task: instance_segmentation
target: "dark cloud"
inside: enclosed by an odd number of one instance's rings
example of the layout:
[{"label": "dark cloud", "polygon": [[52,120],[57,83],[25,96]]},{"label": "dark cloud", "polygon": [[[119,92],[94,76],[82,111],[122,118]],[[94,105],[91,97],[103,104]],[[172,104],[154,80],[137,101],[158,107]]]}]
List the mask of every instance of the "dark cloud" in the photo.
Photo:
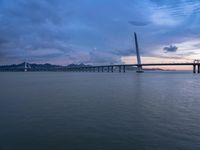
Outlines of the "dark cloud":
[{"label": "dark cloud", "polygon": [[[31,57],[28,55],[32,55],[32,59],[37,59],[41,53],[41,50],[46,52],[42,52],[43,59],[54,58],[64,54],[72,51],[69,45],[70,37],[67,32],[62,29],[62,9],[58,9],[60,8],[52,2],[55,0],[46,1],[48,0],[41,1],[35,0],[28,0],[30,1],[22,0],[14,1],[4,1],[0,7],[0,51],[1,57],[5,57],[8,59],[13,59],[14,56],[20,60],[26,57]],[[35,51],[34,55],[27,51]],[[63,53],[56,53],[58,51],[63,51]],[[51,53],[54,48],[55,53]],[[65,16],[68,15],[66,10]]]},{"label": "dark cloud", "polygon": [[129,25],[130,24],[134,26],[146,26],[150,24],[152,22],[143,21],[145,22],[139,21],[129,21]]},{"label": "dark cloud", "polygon": [[[118,0],[100,0],[98,1],[90,0],[9,0],[0,0],[0,62],[12,62],[12,60],[22,60],[27,57],[31,57],[33,61],[40,59],[51,61],[60,59],[74,61],[74,62],[83,61],[97,63],[118,63],[121,56],[128,56],[136,54],[134,49],[128,49],[134,44],[130,40],[133,32],[137,32],[139,42],[142,48],[141,54],[143,55],[153,53],[155,47],[171,42],[172,43],[177,43],[183,39],[182,37],[187,37],[191,39],[191,33],[195,33],[199,36],[199,21],[198,16],[194,17],[196,20],[192,22],[191,21],[196,14],[191,14],[188,12],[191,16],[188,20],[179,16],[180,15],[175,6],[170,8],[166,7],[161,9],[157,6],[164,6],[169,4],[167,3],[159,3],[155,5],[156,0],[135,1],[129,0],[122,1]],[[179,26],[172,26],[168,27],[163,25],[171,21],[181,25],[181,29]],[[177,50],[176,48],[166,47],[165,52],[173,52]],[[165,9],[166,17],[162,17],[163,13],[159,14],[163,9]],[[99,48],[95,51],[89,51],[95,47]],[[157,25],[155,23],[161,22],[165,22],[161,25]],[[171,14],[172,10],[176,17],[175,19]],[[180,1],[180,9],[184,5]],[[178,3],[176,2],[171,2],[171,4]],[[193,5],[192,1],[189,6]]]},{"label": "dark cloud", "polygon": [[178,48],[178,47],[170,45],[171,46],[165,47],[162,49],[166,52],[176,52]]}]

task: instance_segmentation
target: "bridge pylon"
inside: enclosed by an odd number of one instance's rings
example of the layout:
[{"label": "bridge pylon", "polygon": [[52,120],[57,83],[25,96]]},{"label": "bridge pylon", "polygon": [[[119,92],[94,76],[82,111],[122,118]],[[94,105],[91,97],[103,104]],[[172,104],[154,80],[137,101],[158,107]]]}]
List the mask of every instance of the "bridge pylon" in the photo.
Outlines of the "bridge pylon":
[{"label": "bridge pylon", "polygon": [[136,72],[139,73],[143,73],[144,72],[142,68],[140,55],[139,50],[138,42],[136,33],[134,31],[135,45],[136,49],[137,61],[137,68]]},{"label": "bridge pylon", "polygon": [[24,72],[27,72],[28,67],[27,66],[27,62],[24,62]]}]

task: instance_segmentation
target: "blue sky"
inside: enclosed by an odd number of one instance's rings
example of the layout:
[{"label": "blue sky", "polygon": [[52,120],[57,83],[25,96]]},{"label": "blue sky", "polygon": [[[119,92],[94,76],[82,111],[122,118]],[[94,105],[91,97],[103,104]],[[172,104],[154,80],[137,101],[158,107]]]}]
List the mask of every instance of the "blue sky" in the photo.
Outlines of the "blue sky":
[{"label": "blue sky", "polygon": [[65,65],[72,63],[103,64],[135,63],[135,50],[133,40],[133,33],[137,31],[139,44],[143,62],[190,62],[200,57],[200,0],[107,0],[0,0],[0,64],[18,63],[26,60],[37,63],[49,63]]}]

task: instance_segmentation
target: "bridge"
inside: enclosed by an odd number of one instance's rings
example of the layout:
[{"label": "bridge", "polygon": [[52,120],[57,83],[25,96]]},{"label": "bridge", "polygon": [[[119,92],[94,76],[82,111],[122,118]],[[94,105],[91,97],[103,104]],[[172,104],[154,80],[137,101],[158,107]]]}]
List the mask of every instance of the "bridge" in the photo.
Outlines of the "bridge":
[{"label": "bridge", "polygon": [[190,63],[154,63],[142,64],[141,61],[139,50],[138,42],[136,33],[134,33],[135,45],[136,48],[137,64],[124,64],[110,65],[92,66],[76,67],[72,67],[65,69],[68,71],[79,71],[86,72],[91,71],[95,72],[95,71],[99,72],[103,72],[105,71],[110,72],[114,72],[114,69],[118,68],[118,71],[121,72],[126,72],[126,68],[129,67],[134,67],[138,68],[136,70],[137,73],[142,73],[144,72],[143,67],[148,66],[192,66],[193,68],[193,73],[200,73],[200,60],[194,60],[194,62]]}]

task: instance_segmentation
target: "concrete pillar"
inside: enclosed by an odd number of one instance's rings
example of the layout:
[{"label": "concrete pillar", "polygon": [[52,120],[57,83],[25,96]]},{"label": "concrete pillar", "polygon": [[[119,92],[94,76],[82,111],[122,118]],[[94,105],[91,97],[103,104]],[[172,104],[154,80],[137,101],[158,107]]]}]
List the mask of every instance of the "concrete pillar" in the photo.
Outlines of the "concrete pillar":
[{"label": "concrete pillar", "polygon": [[119,66],[119,72],[121,72],[121,66]]},{"label": "concrete pillar", "polygon": [[193,73],[196,73],[196,65],[193,65]]},{"label": "concrete pillar", "polygon": [[104,67],[102,65],[102,72],[104,72]]},{"label": "concrete pillar", "polygon": [[139,73],[143,73],[144,72],[142,68],[142,65],[138,65],[137,68],[136,72]]},{"label": "concrete pillar", "polygon": [[200,73],[200,65],[198,65],[198,73]]},{"label": "concrete pillar", "polygon": [[108,65],[107,67],[107,72],[111,71],[110,70],[110,67]]},{"label": "concrete pillar", "polygon": [[99,73],[100,71],[100,67],[97,67],[98,71]]},{"label": "concrete pillar", "polygon": [[111,72],[115,71],[114,70],[113,68],[115,67],[111,66]]},{"label": "concrete pillar", "polygon": [[125,64],[123,67],[123,72],[125,72]]}]

